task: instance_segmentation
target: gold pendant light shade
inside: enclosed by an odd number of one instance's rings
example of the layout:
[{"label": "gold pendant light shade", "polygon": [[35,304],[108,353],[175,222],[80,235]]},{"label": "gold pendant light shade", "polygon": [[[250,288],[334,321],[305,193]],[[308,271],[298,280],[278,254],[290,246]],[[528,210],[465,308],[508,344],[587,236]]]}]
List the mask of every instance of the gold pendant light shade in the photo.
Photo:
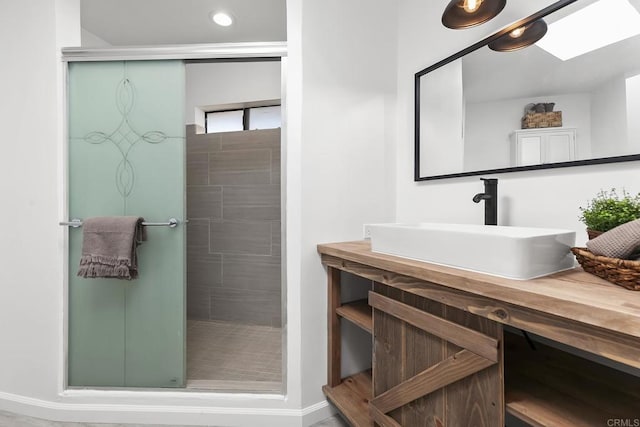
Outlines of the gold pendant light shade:
[{"label": "gold pendant light shade", "polygon": [[504,52],[508,52],[518,50],[534,44],[546,34],[547,30],[547,24],[542,18],[525,26],[517,28],[488,44],[489,48],[495,51]]},{"label": "gold pendant light shade", "polygon": [[447,6],[442,16],[442,22],[444,26],[453,29],[461,29],[475,26],[481,24],[490,20],[496,16],[502,11],[506,4],[506,0],[452,0]]}]

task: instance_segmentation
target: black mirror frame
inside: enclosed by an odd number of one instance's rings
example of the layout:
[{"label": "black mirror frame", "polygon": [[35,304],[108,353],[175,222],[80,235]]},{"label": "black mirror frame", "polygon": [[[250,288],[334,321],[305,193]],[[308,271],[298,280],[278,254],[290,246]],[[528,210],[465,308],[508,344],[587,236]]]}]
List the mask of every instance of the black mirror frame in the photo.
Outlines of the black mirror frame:
[{"label": "black mirror frame", "polygon": [[483,47],[497,39],[524,25],[529,24],[552,13],[580,0],[560,0],[537,12],[510,25],[480,41],[416,73],[414,79],[414,168],[414,182],[452,178],[499,173],[515,172],[599,164],[623,162],[640,160],[640,154],[609,157],[563,162],[482,170],[430,176],[420,176],[420,77]]}]

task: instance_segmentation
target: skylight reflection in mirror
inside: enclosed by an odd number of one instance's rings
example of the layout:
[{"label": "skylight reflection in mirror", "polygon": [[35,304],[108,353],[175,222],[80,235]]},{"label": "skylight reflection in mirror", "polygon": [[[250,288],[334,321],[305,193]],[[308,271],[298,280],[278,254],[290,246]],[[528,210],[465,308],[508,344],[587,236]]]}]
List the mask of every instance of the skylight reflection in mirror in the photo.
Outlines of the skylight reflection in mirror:
[{"label": "skylight reflection in mirror", "polygon": [[640,34],[640,13],[626,0],[600,0],[549,25],[547,35],[535,44],[563,61],[567,60]]}]

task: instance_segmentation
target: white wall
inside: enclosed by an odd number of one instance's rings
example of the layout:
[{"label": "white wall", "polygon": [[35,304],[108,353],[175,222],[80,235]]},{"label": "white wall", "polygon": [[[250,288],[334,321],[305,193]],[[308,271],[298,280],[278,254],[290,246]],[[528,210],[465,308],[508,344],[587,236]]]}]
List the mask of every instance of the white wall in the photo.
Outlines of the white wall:
[{"label": "white wall", "polygon": [[466,108],[465,137],[465,171],[493,169],[514,166],[511,162],[511,152],[512,146],[510,136],[512,132],[521,128],[521,121],[524,111],[524,106],[530,103],[555,102],[554,111],[563,111],[563,127],[577,127],[577,159],[590,158],[591,136],[591,99],[589,94],[580,94],[553,95],[529,98],[519,98],[497,101],[478,103],[467,103]]},{"label": "white wall", "polygon": [[[604,83],[592,91],[591,115],[598,121],[592,122],[592,154],[594,158],[630,154],[628,149],[627,122],[627,106],[625,81],[624,76],[621,75]],[[637,150],[632,154],[638,154]]]},{"label": "white wall", "polygon": [[0,220],[4,225],[0,242],[0,335],[3,339],[0,360],[0,392],[39,397],[56,397],[61,366],[62,342],[62,230],[57,224],[59,213],[59,185],[61,172],[57,160],[60,155],[58,142],[61,130],[61,65],[57,49],[60,44],[79,39],[79,31],[73,32],[61,22],[56,22],[56,8],[65,8],[65,13],[60,18],[79,13],[78,1],[35,0],[27,2],[3,1],[0,16],[0,50],[4,59],[0,72],[0,128],[3,150],[0,160],[0,190],[3,205]]},{"label": "white wall", "polygon": [[204,126],[202,111],[208,110],[218,105],[270,100],[279,100],[281,96],[281,71],[280,62],[276,61],[266,62],[241,62],[191,63],[186,65],[186,95],[185,116],[188,124],[197,124]]},{"label": "white wall", "polygon": [[323,400],[321,387],[326,381],[326,275],[316,250],[317,243],[362,239],[362,223],[391,221],[394,217],[394,151],[392,142],[395,136],[396,24],[395,16],[396,2],[392,0],[350,0],[328,0],[319,2],[302,1],[302,21],[303,93],[300,164],[301,253],[300,302],[302,313],[302,390],[303,406]]},{"label": "white wall", "polygon": [[[498,28],[501,23],[499,19],[469,30],[447,30],[438,22],[442,11],[448,2],[444,0],[426,2],[419,0],[407,0],[400,3],[398,78],[398,113],[399,121],[397,143],[397,220],[402,222],[424,220],[447,222],[483,223],[483,207],[472,203],[471,197],[483,188],[478,176],[416,183],[412,180],[413,162],[412,132],[413,128],[413,73],[465,47]],[[583,225],[578,221],[579,209],[602,188],[623,187],[632,192],[640,192],[640,183],[638,179],[638,162],[557,169],[496,175],[500,179],[499,188],[500,199],[499,224],[560,227],[578,230],[577,244],[583,244],[587,238]],[[544,6],[543,2],[528,2],[532,12]]]},{"label": "white wall", "polygon": [[108,47],[112,45],[103,39],[93,33],[86,30],[83,27],[81,30],[81,47]]},{"label": "white wall", "polygon": [[420,153],[420,175],[436,175],[460,172],[463,168],[464,153],[465,149],[462,126],[464,102],[463,95],[462,61],[454,61],[429,73],[429,78],[421,78],[420,87],[420,116],[422,117],[420,131],[421,148]]},{"label": "white wall", "polygon": [[639,74],[626,78],[626,101],[627,139],[629,146],[629,152],[636,153],[640,152],[640,120],[637,119],[640,117],[640,74]]}]

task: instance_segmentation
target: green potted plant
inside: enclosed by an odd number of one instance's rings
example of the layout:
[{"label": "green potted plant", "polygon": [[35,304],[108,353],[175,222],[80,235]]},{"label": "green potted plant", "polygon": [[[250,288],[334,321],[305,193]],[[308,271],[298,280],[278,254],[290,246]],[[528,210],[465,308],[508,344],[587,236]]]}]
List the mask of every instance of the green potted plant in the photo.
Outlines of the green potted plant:
[{"label": "green potted plant", "polygon": [[586,207],[580,207],[581,214],[580,219],[587,227],[587,231],[590,240],[596,237],[600,234],[627,222],[640,218],[640,194],[632,196],[623,189],[622,196],[618,195],[614,188],[609,191],[601,190],[596,197],[589,201]]}]

